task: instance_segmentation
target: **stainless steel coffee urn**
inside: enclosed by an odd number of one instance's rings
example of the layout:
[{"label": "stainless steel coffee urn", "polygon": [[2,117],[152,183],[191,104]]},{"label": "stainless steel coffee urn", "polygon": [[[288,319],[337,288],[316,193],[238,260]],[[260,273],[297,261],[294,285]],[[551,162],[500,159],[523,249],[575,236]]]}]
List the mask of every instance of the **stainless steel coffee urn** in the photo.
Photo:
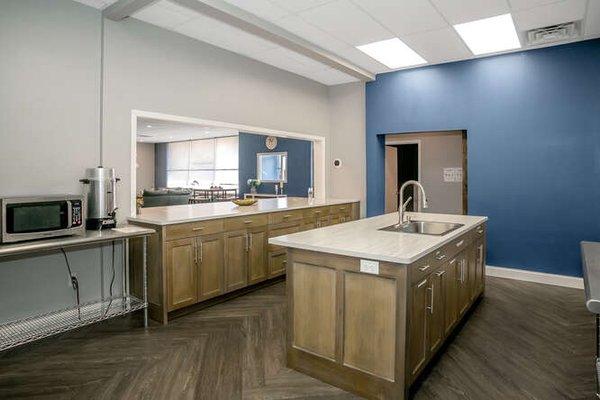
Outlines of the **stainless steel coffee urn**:
[{"label": "stainless steel coffee urn", "polygon": [[80,180],[86,188],[84,191],[87,197],[87,214],[86,225],[87,229],[96,229],[112,228],[116,226],[117,194],[117,183],[121,180],[115,176],[115,170],[111,168],[100,167],[86,169],[85,178]]}]

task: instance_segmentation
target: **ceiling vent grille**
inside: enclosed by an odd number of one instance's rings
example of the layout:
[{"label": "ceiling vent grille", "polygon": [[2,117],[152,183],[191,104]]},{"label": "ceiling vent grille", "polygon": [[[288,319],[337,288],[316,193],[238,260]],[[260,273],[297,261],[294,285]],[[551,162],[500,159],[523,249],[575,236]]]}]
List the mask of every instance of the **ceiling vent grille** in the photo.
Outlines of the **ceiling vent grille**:
[{"label": "ceiling vent grille", "polygon": [[531,30],[527,32],[527,40],[529,45],[532,46],[555,42],[570,40],[579,37],[579,26],[578,22],[567,22],[569,23],[564,23]]}]

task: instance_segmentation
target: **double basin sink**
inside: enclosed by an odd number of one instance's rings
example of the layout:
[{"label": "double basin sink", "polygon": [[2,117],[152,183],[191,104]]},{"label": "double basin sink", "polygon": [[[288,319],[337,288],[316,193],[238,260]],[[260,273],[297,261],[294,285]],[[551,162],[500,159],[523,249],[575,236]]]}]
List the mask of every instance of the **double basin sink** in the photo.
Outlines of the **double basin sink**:
[{"label": "double basin sink", "polygon": [[442,222],[426,221],[411,221],[404,224],[396,224],[381,228],[378,230],[404,233],[421,234],[438,236],[442,236],[464,226],[463,224]]}]

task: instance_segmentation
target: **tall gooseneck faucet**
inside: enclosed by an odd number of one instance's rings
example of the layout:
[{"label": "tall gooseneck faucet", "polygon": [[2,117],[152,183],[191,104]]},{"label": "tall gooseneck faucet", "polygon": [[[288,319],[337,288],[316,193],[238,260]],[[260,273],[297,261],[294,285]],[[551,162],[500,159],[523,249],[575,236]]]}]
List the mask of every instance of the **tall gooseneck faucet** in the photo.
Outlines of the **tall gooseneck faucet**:
[{"label": "tall gooseneck faucet", "polygon": [[402,226],[409,221],[405,221],[405,214],[406,208],[410,202],[414,198],[410,197],[403,203],[402,202],[404,198],[404,191],[407,186],[413,185],[419,189],[420,189],[422,195],[421,198],[422,198],[421,207],[417,203],[417,212],[419,212],[423,209],[428,209],[428,204],[426,194],[424,189],[422,185],[417,181],[413,180],[409,180],[404,183],[401,187],[399,191],[400,205],[398,209],[399,220],[398,224]]}]

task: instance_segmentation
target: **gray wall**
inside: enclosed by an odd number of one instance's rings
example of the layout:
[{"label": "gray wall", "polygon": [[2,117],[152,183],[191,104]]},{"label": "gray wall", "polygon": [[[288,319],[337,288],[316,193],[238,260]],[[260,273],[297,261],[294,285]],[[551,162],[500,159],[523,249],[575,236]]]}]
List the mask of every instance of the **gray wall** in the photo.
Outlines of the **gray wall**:
[{"label": "gray wall", "polygon": [[136,154],[136,191],[138,193],[144,189],[150,189],[155,187],[155,145],[152,143],[138,143],[136,145],[137,149]]},{"label": "gray wall", "polygon": [[[3,0],[0,8],[0,196],[80,192],[79,180],[85,168],[99,165],[98,114],[100,11],[69,0]],[[106,22],[106,40],[104,165],[116,168],[121,179],[120,218],[130,214],[130,202],[126,193],[131,193],[131,113],[133,109],[224,121],[276,129],[329,136],[330,122],[328,88],[315,82],[133,19],[120,22]],[[11,307],[0,319],[72,304],[72,291],[68,285],[63,263],[54,254],[51,262],[46,258],[2,263],[0,303]],[[85,292],[83,297],[99,295],[99,262],[95,256],[81,258],[80,280],[83,288],[96,287]]]},{"label": "gray wall", "polygon": [[330,113],[330,129],[331,165],[333,159],[340,158],[343,165],[339,168],[330,167],[330,182],[329,189],[331,197],[340,198],[357,199],[361,200],[361,215],[364,216],[366,212],[366,184],[365,119],[365,84],[361,82],[340,85],[329,88]]}]

